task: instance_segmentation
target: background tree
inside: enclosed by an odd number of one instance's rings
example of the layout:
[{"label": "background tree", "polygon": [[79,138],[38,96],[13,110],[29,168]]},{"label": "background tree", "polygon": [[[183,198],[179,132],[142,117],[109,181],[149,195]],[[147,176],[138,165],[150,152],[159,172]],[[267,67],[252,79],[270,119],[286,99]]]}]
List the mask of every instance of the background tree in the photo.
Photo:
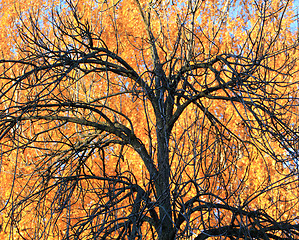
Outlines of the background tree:
[{"label": "background tree", "polygon": [[135,0],[109,1],[96,1],[60,2],[36,2],[34,7],[30,2],[22,1],[22,5],[2,5],[3,9],[10,7],[9,14],[1,16],[2,23],[11,30],[2,35],[0,128],[1,148],[1,193],[2,238],[7,239],[224,239],[299,239],[298,168],[298,95],[297,36],[292,23],[296,20],[291,1],[147,1]]}]

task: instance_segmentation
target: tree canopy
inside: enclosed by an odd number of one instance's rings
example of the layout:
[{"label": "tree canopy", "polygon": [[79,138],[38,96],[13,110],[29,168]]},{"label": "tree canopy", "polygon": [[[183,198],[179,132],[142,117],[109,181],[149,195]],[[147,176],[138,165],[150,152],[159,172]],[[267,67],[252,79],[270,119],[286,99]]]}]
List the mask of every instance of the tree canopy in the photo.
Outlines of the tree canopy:
[{"label": "tree canopy", "polygon": [[1,239],[158,239],[162,240],[181,239],[273,239],[278,240],[299,239],[299,201],[298,176],[299,172],[298,91],[298,32],[295,26],[298,17],[290,0],[212,0],[148,1],[144,0],[66,1],[1,1],[0,68],[0,148],[1,156],[0,189]]}]

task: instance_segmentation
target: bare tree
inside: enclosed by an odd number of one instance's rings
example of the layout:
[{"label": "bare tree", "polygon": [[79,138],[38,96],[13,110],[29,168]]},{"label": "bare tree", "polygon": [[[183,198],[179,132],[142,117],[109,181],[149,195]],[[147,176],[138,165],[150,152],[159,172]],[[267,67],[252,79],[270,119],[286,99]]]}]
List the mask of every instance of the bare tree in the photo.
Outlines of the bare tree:
[{"label": "bare tree", "polygon": [[[124,58],[118,30],[117,13],[122,3],[103,8],[101,14],[109,13],[114,24],[114,49],[110,49],[104,33],[105,27],[99,19],[87,21],[76,5],[69,2],[67,8],[68,17],[62,12],[53,10],[49,15],[46,30],[37,13],[19,20],[19,34],[18,57],[10,59],[5,56],[1,61],[1,113],[0,128],[2,165],[9,161],[14,162],[14,180],[8,199],[4,199],[2,211],[9,214],[10,219],[2,229],[12,236],[15,232],[24,239],[130,239],[272,239],[279,240],[299,238],[298,206],[298,155],[297,142],[298,80],[294,78],[297,68],[298,42],[285,39],[283,24],[289,1],[271,13],[269,0],[256,5],[257,20],[236,49],[223,51],[219,41],[220,30],[225,26],[231,2],[227,1],[219,11],[210,34],[196,23],[198,14],[205,4],[201,1],[185,1],[185,14],[177,17],[175,39],[169,39],[172,31],[161,23],[157,34],[155,22],[163,20],[162,12],[172,3],[152,2],[146,7],[136,0],[134,6],[143,24],[139,34],[132,36],[129,29],[125,36],[135,49],[136,65]],[[269,33],[266,28],[270,18],[276,25],[276,31]],[[34,226],[25,226],[24,219],[33,217]],[[256,164],[265,171],[263,175],[254,171]],[[139,36],[143,45],[139,46],[132,40]],[[145,122],[135,121],[136,111]],[[230,108],[231,114],[224,113],[224,107]],[[133,168],[139,165],[142,171],[136,172]]]}]

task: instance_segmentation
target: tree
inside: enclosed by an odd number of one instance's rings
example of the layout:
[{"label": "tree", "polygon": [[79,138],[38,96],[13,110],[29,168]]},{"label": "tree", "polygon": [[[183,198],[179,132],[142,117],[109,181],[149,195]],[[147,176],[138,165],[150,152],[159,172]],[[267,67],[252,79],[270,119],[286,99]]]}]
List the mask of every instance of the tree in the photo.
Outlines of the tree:
[{"label": "tree", "polygon": [[16,42],[2,41],[0,106],[1,170],[1,188],[2,238],[7,239],[251,239],[299,239],[298,146],[298,63],[298,40],[292,23],[295,19],[291,1],[150,1],[134,0],[112,1],[53,2],[52,10],[40,1],[35,8],[27,7],[27,2],[15,7],[10,16],[2,16],[2,20],[15,17],[10,26],[11,32],[5,39],[14,38]]}]

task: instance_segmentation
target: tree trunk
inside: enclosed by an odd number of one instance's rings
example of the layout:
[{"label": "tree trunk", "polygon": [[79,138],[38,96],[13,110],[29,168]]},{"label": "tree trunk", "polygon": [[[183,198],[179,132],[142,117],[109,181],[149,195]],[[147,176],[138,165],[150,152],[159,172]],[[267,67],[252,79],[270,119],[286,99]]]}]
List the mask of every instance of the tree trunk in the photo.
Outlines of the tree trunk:
[{"label": "tree trunk", "polygon": [[158,150],[157,154],[158,162],[159,173],[157,178],[156,187],[159,205],[159,210],[161,225],[161,229],[158,230],[159,234],[159,239],[164,240],[169,240],[171,235],[172,235],[173,229],[172,215],[171,202],[169,181],[170,177],[169,152],[169,138],[166,127],[167,126],[166,122],[161,119],[157,123],[157,134]]}]

